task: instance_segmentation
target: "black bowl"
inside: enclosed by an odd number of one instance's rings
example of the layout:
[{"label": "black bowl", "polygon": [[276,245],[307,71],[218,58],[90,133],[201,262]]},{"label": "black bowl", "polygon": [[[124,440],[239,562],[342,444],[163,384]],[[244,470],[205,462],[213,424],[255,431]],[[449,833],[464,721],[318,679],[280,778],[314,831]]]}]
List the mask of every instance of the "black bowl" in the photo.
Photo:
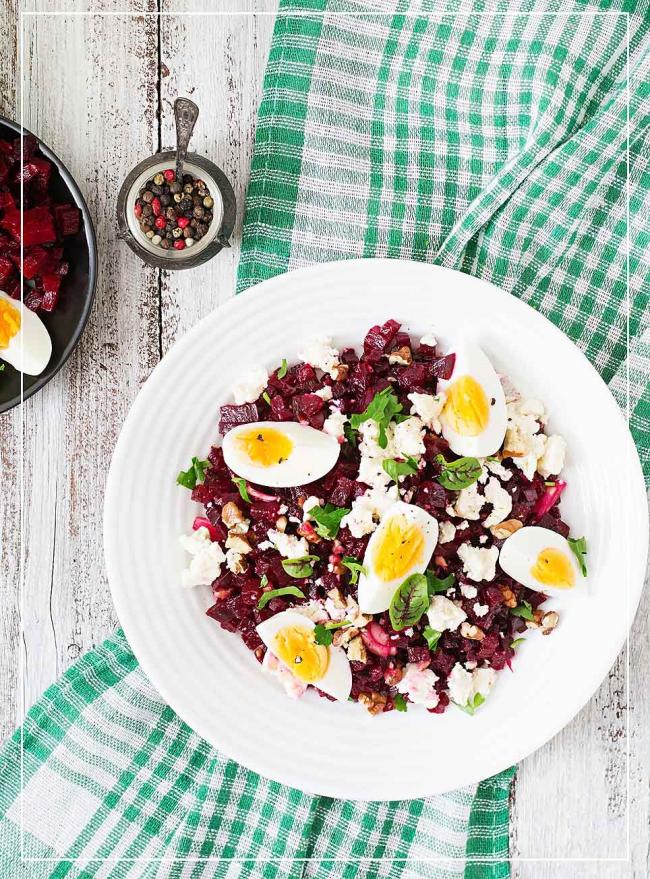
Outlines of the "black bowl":
[{"label": "black bowl", "polygon": [[[65,237],[65,258],[69,263],[70,269],[61,286],[59,301],[54,311],[49,313],[38,312],[52,339],[52,356],[44,372],[37,376],[24,375],[23,399],[30,397],[49,382],[69,358],[83,331],[91,311],[95,292],[97,261],[97,249],[94,229],[86,203],[76,183],[63,163],[38,137],[39,152],[54,165],[49,190],[56,202],[73,202],[81,212],[80,231],[74,236]],[[0,414],[21,403],[21,373],[5,362],[4,370],[0,374]],[[21,134],[20,125],[0,115],[0,139],[14,139]],[[25,134],[29,134],[28,129],[23,129]]]}]

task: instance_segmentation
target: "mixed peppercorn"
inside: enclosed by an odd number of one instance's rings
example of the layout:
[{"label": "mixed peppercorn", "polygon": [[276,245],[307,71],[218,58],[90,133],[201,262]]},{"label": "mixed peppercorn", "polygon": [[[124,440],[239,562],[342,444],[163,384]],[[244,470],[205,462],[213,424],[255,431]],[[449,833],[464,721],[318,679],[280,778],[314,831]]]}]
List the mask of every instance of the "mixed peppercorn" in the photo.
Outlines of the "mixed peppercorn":
[{"label": "mixed peppercorn", "polygon": [[205,182],[188,174],[183,175],[182,180],[178,180],[174,169],[167,169],[156,174],[140,190],[135,203],[134,212],[142,231],[152,244],[165,250],[172,249],[181,250],[191,247],[206,235],[213,219],[214,201]]}]

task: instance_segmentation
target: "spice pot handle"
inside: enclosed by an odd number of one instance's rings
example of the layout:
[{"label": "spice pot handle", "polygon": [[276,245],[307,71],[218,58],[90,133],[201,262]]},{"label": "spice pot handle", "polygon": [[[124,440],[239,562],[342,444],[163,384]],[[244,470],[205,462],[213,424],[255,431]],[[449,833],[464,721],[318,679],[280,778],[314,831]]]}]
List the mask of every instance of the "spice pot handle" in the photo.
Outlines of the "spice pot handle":
[{"label": "spice pot handle", "polygon": [[176,127],[176,137],[177,141],[176,158],[176,174],[178,182],[182,181],[183,168],[183,164],[186,158],[189,142],[197,119],[199,114],[199,108],[194,102],[187,98],[177,98],[174,103],[174,112]]}]

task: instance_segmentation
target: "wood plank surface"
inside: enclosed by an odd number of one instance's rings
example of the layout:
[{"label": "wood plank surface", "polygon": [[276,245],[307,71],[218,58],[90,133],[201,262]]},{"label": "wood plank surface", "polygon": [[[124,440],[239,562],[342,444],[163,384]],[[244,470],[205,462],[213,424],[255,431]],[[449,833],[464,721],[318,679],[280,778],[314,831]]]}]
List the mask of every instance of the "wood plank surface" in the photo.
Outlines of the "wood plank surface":
[{"label": "wood plank surface", "polygon": [[[81,185],[96,223],[100,260],[96,303],[88,329],[67,368],[22,410],[0,416],[0,512],[3,524],[0,566],[0,735],[8,735],[20,719],[17,676],[19,651],[18,580],[20,502],[19,471],[21,421],[24,425],[26,534],[24,623],[25,701],[28,707],[79,655],[109,635],[116,623],[104,571],[101,530],[104,485],[111,452],[128,408],[153,367],[179,336],[233,293],[240,244],[242,213],[265,63],[272,29],[275,0],[230,0],[218,8],[227,15],[191,16],[210,5],[196,0],[79,0],[59,6],[69,11],[102,10],[163,11],[164,16],[25,16],[25,123],[57,151]],[[516,879],[616,879],[649,875],[650,700],[647,693],[647,669],[650,664],[650,600],[646,591],[631,637],[631,701],[627,705],[625,660],[621,657],[592,701],[560,735],[521,764],[513,790],[511,850]],[[117,238],[114,219],[117,190],[127,171],[146,154],[173,145],[172,103],[177,94],[192,97],[201,108],[192,148],[217,162],[233,182],[240,208],[232,248],[191,272],[159,272],[145,268]],[[0,5],[0,112],[16,117],[17,10],[13,2]],[[627,808],[625,742],[630,721],[630,862],[561,862],[556,859],[625,857]],[[55,5],[39,0],[36,9],[54,11]]]}]

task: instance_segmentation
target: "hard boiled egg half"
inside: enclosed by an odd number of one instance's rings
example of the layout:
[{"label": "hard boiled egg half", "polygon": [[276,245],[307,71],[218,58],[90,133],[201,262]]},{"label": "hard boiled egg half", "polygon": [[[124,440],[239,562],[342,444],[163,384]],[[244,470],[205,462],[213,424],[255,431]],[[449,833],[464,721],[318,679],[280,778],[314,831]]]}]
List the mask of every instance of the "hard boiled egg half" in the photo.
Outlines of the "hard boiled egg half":
[{"label": "hard boiled egg half", "polygon": [[358,587],[358,601],[361,612],[369,614],[380,613],[387,610],[395,593],[404,580],[412,574],[424,572],[433,554],[438,538],[438,522],[423,509],[400,501],[390,506],[384,514],[377,528],[370,538],[363,561],[365,572],[360,575]]},{"label": "hard boiled egg half", "polygon": [[296,487],[319,479],[331,470],[338,460],[340,445],[335,437],[305,425],[292,422],[257,422],[232,428],[224,437],[222,446],[225,464],[239,476],[258,484],[270,487]]},{"label": "hard boiled egg half", "polygon": [[304,684],[311,684],[337,700],[344,701],[348,699],[351,690],[352,678],[349,662],[342,648],[320,645],[315,642],[314,635],[315,623],[307,617],[294,611],[288,610],[280,612],[257,626],[257,631],[265,646],[290,670],[294,677]]},{"label": "hard boiled egg half", "polygon": [[450,379],[438,381],[438,388],[445,392],[446,398],[440,417],[443,435],[454,453],[461,456],[485,457],[496,453],[504,441],[507,424],[506,403],[502,385],[494,368],[485,354],[476,344],[464,340],[448,353],[455,353],[454,368]]},{"label": "hard boiled egg half", "polygon": [[48,332],[40,318],[20,301],[12,299],[5,291],[0,291],[0,358],[13,366],[18,370],[29,375],[39,375],[46,367],[52,354],[52,343]]},{"label": "hard boiled egg half", "polygon": [[501,548],[499,559],[499,563],[504,572],[523,585],[533,590],[546,592],[548,589],[561,590],[571,589],[579,583],[583,576],[576,558],[567,540],[558,533],[542,527],[527,526],[520,529],[507,538]]}]

